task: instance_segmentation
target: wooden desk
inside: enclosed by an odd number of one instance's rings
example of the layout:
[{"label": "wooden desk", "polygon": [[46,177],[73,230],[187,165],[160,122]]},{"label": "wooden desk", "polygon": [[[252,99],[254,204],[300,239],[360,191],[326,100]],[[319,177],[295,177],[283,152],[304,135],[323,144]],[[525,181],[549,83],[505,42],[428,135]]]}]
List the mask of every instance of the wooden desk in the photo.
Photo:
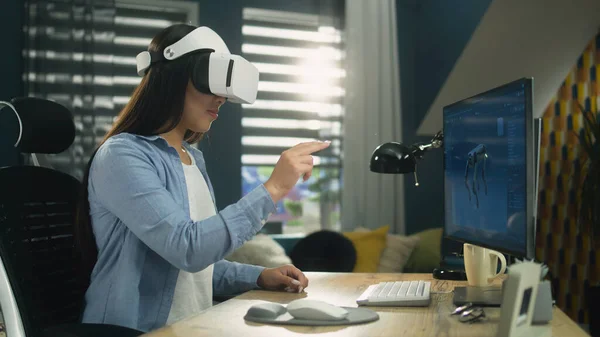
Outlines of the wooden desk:
[{"label": "wooden desk", "polygon": [[[434,280],[430,274],[360,274],[306,273],[310,283],[305,294],[293,294],[281,292],[252,291],[215,306],[198,315],[145,335],[151,337],[249,336],[294,336],[311,334],[333,336],[399,336],[476,337],[495,336],[500,308],[486,308],[487,322],[468,324],[458,322],[457,318],[448,314],[453,310],[451,289],[458,285],[464,285],[465,282]],[[397,280],[432,280],[432,292],[446,292],[431,295],[432,301],[429,307],[419,308],[395,308],[372,307],[381,316],[378,321],[362,325],[330,327],[309,327],[264,325],[247,322],[242,318],[251,306],[262,301],[270,301],[286,304],[293,300],[305,297],[321,300],[340,306],[356,307],[356,299],[369,285],[383,281],[394,281]],[[553,337],[571,337],[588,336],[582,329],[560,310],[555,308],[552,322]]]}]

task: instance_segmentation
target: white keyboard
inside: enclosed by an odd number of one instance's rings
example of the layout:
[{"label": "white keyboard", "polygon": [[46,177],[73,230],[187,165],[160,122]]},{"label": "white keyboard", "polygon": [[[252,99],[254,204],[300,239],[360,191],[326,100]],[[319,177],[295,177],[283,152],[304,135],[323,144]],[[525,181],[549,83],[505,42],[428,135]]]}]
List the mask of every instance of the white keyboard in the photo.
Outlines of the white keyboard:
[{"label": "white keyboard", "polygon": [[395,282],[383,282],[369,286],[357,299],[357,305],[374,306],[428,306],[430,303],[430,295],[431,281],[397,281]]}]

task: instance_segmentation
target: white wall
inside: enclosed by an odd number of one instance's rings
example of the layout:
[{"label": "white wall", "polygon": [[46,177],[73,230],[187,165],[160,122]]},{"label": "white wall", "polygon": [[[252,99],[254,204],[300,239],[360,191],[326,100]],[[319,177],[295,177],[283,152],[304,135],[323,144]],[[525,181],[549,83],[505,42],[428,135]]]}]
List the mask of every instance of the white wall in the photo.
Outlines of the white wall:
[{"label": "white wall", "polygon": [[494,0],[491,4],[424,118],[418,130],[418,135],[432,135],[442,129],[442,110],[444,106],[522,77],[534,77],[534,117],[540,117],[588,42],[597,34],[600,27],[600,0]]}]

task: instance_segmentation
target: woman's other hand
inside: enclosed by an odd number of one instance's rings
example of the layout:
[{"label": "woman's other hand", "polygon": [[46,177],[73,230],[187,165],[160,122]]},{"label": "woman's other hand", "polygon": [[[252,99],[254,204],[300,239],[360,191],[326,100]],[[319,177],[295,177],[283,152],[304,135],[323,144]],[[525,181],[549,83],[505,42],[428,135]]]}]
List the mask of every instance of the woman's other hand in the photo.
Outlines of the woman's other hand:
[{"label": "woman's other hand", "polygon": [[262,271],[257,281],[258,286],[267,290],[284,290],[292,292],[301,292],[308,287],[308,280],[304,274],[299,269],[292,265],[287,265],[275,268],[267,268]]}]

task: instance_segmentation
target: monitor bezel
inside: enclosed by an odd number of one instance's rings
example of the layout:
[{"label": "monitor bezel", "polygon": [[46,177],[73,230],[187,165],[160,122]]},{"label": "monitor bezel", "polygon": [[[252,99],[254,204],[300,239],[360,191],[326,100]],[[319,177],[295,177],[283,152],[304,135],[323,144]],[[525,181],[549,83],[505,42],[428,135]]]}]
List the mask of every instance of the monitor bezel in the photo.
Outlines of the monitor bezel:
[{"label": "monitor bezel", "polygon": [[535,259],[535,244],[534,240],[535,230],[535,204],[534,189],[536,185],[536,180],[531,181],[536,173],[534,157],[533,106],[533,78],[525,77],[496,87],[469,97],[465,98],[443,107],[443,130],[446,135],[446,125],[445,121],[447,109],[464,102],[470,100],[502,90],[508,87],[520,84],[524,84],[525,92],[525,122],[526,182],[526,216],[527,222],[525,230],[526,242],[526,246],[524,251],[518,251],[497,245],[467,239],[455,236],[449,233],[446,221],[446,161],[445,149],[444,147],[443,164],[444,222],[444,228],[445,238],[454,240],[459,242],[473,244],[485,248],[491,249],[520,258]]}]

